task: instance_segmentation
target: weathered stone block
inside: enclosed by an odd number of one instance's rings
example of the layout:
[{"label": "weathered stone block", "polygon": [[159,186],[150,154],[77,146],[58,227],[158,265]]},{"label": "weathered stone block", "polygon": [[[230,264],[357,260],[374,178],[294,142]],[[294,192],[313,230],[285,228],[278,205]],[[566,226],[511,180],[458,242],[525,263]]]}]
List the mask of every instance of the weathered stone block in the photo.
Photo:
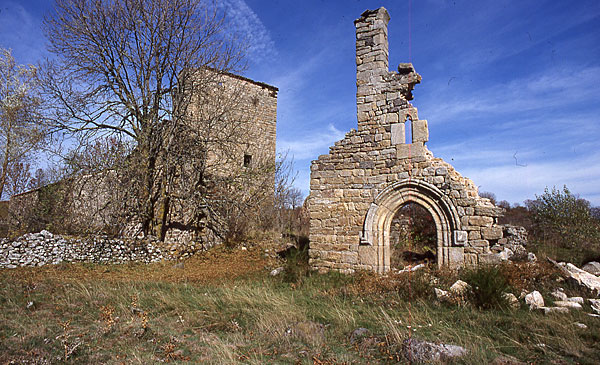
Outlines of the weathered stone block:
[{"label": "weathered stone block", "polygon": [[469,231],[469,239],[470,241],[477,240],[481,239],[481,235],[480,231],[473,230],[475,231]]},{"label": "weathered stone block", "polygon": [[427,142],[429,138],[429,134],[427,122],[426,120],[416,120],[412,121],[412,142],[414,143],[419,142],[423,142],[423,143]]},{"label": "weathered stone block", "polygon": [[491,226],[494,222],[493,218],[484,216],[472,216],[468,219],[469,225],[478,226],[483,226],[481,227],[487,226]]},{"label": "weathered stone block", "polygon": [[502,227],[496,226],[494,227],[486,227],[482,228],[481,232],[484,239],[489,240],[497,240],[502,238],[503,234],[503,232]]},{"label": "weathered stone block", "polygon": [[[447,168],[443,167],[442,167],[435,169],[435,174],[439,176],[444,176],[448,174],[448,172]],[[458,185],[457,187],[463,187],[459,185]]]},{"label": "weathered stone block", "polygon": [[469,245],[473,247],[489,247],[489,241],[485,240],[469,240]]},{"label": "weathered stone block", "polygon": [[504,211],[504,209],[500,207],[491,206],[476,206],[475,209],[475,214],[478,215],[494,217],[498,217],[502,215]]},{"label": "weathered stone block", "polygon": [[391,125],[391,143],[392,145],[403,144],[405,143],[405,127],[404,123],[396,123]]},{"label": "weathered stone block", "polygon": [[376,265],[377,263],[377,247],[371,246],[362,246],[362,245],[358,247],[358,255],[360,263],[364,265]]},{"label": "weathered stone block", "polygon": [[465,266],[469,267],[473,267],[478,265],[478,255],[476,254],[465,254],[464,261],[465,259]]},{"label": "weathered stone block", "polygon": [[491,253],[489,254],[481,254],[478,256],[479,262],[479,264],[486,265],[496,265],[501,263],[502,261],[500,257],[496,254]]},{"label": "weathered stone block", "polygon": [[447,253],[445,257],[447,261],[446,265],[451,268],[459,268],[464,266],[464,247],[444,247],[443,250]]}]

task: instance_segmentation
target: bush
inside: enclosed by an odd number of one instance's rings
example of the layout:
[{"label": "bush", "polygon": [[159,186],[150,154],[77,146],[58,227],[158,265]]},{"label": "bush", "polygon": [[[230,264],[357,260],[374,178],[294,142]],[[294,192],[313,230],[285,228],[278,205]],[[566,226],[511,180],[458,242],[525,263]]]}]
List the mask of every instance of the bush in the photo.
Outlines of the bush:
[{"label": "bush", "polygon": [[495,266],[481,266],[474,269],[468,270],[463,273],[463,280],[470,284],[472,288],[469,298],[473,305],[481,309],[495,309],[506,308],[508,303],[504,295],[509,289],[508,282],[499,267]]},{"label": "bush", "polygon": [[299,237],[297,242],[298,248],[294,248],[289,251],[286,256],[286,260],[282,274],[282,280],[289,283],[300,284],[303,282],[304,278],[309,275],[310,271],[308,248],[308,239],[305,237]]},{"label": "bush", "polygon": [[551,255],[558,260],[570,261],[577,265],[583,264],[588,257],[594,258],[600,254],[600,222],[592,213],[592,209],[589,202],[571,193],[565,185],[562,191],[554,188],[550,191],[547,187],[541,196],[536,196],[536,200],[525,202],[533,218],[531,234],[540,252]]}]

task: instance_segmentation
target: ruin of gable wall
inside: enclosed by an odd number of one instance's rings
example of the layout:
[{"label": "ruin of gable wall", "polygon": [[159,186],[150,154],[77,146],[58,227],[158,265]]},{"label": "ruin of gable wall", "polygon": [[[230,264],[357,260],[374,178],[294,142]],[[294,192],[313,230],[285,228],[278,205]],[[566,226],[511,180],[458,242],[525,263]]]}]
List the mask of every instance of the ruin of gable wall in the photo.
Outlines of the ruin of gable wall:
[{"label": "ruin of gable wall", "polygon": [[[355,22],[356,31],[357,109],[358,129],[350,131],[325,154],[312,162],[308,207],[310,214],[310,265],[318,271],[337,270],[343,272],[352,272],[358,269],[373,270],[380,273],[390,271],[390,229],[395,213],[403,206],[410,202],[421,205],[431,214],[437,230],[437,266],[458,267],[496,261],[497,257],[490,248],[503,240],[503,228],[496,223],[503,210],[478,195],[477,186],[469,179],[461,175],[448,163],[434,156],[426,146],[429,136],[427,121],[419,118],[417,109],[411,104],[413,87],[422,80],[411,64],[400,64],[397,72],[388,70],[388,23],[390,18],[386,8],[365,11]],[[405,140],[407,126],[412,130],[411,140]]]}]

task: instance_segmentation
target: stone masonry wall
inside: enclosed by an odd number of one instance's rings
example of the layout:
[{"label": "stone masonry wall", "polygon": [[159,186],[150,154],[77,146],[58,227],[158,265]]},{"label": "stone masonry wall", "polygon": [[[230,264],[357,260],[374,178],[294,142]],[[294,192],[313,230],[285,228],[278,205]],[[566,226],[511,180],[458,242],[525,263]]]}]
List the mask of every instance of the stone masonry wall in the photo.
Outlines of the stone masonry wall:
[{"label": "stone masonry wall", "polygon": [[[394,213],[407,202],[415,202],[425,207],[434,217],[438,234],[438,265],[455,267],[465,265],[472,265],[497,260],[490,247],[503,238],[503,230],[496,222],[502,211],[487,199],[479,197],[476,185],[469,179],[460,175],[452,166],[439,158],[435,158],[425,145],[429,138],[427,121],[419,119],[417,109],[409,103],[414,85],[420,83],[421,77],[410,64],[399,64],[398,72],[388,71],[388,54],[387,25],[390,18],[384,7],[373,11],[365,11],[356,22],[357,108],[358,129],[349,131],[343,140],[336,142],[328,154],[320,156],[311,166],[310,194],[308,200],[310,216],[310,265],[321,272],[332,269],[344,272],[365,269],[385,272],[389,270],[389,229]],[[412,135],[405,139],[406,123],[411,123]]]},{"label": "stone masonry wall", "polygon": [[[239,178],[240,185],[245,187],[231,193],[241,198],[242,194],[256,194],[256,190],[264,190],[266,196],[273,196],[275,173],[276,149],[277,99],[278,88],[237,75],[229,73],[221,73],[211,80],[212,85],[216,90],[199,97],[196,102],[197,106],[195,113],[208,115],[205,119],[213,118],[214,109],[220,109],[230,122],[222,124],[228,130],[221,130],[216,133],[234,134],[239,136],[232,139],[240,142],[214,148],[215,151],[228,151],[226,156],[215,153],[208,156],[206,163],[206,175],[224,177],[234,176]],[[170,227],[166,232],[165,242],[187,242],[200,240],[206,243],[219,241],[217,237],[205,235],[208,232],[188,230],[177,228],[189,219],[191,208],[186,199],[173,196],[167,222]],[[199,133],[206,136],[214,132]],[[199,130],[204,127],[198,125]]]}]

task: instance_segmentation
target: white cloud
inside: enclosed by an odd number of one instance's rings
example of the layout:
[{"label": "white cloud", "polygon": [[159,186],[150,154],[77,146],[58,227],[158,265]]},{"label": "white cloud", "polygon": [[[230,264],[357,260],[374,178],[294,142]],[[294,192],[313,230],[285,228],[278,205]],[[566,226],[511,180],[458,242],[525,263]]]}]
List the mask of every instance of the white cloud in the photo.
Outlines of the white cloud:
[{"label": "white cloud", "polygon": [[479,186],[481,191],[490,191],[496,194],[499,199],[514,202],[521,202],[526,199],[534,199],[536,194],[542,194],[545,187],[561,187],[566,184],[572,191],[589,200],[595,205],[600,205],[600,196],[597,191],[598,183],[600,179],[600,166],[598,162],[600,158],[600,153],[595,153],[583,158],[555,160],[551,161],[545,161],[541,159],[529,161],[526,166],[518,166],[514,164],[488,164],[489,167],[474,167],[459,171],[471,179]]},{"label": "white cloud", "polygon": [[234,30],[248,46],[248,51],[249,57],[255,61],[259,61],[263,59],[276,56],[277,52],[273,41],[269,32],[255,12],[248,6],[244,0],[226,0],[219,5],[224,11]]},{"label": "white cloud", "polygon": [[330,124],[326,130],[302,136],[297,136],[293,140],[289,139],[282,139],[278,140],[278,150],[283,153],[289,150],[289,155],[293,157],[295,161],[306,160],[311,160],[317,158],[319,154],[328,153],[328,147],[332,146],[335,142],[344,138],[345,132],[336,129],[334,125]]},{"label": "white cloud", "polygon": [[576,71],[564,69],[547,69],[544,73],[531,77],[513,80],[507,83],[493,86],[485,89],[473,90],[466,92],[449,92],[445,95],[430,95],[431,100],[443,98],[446,102],[428,104],[428,100],[424,103],[426,109],[430,110],[428,117],[432,123],[438,123],[467,116],[513,113],[521,113],[561,107],[570,107],[574,104],[600,102],[600,66],[586,68]]}]

